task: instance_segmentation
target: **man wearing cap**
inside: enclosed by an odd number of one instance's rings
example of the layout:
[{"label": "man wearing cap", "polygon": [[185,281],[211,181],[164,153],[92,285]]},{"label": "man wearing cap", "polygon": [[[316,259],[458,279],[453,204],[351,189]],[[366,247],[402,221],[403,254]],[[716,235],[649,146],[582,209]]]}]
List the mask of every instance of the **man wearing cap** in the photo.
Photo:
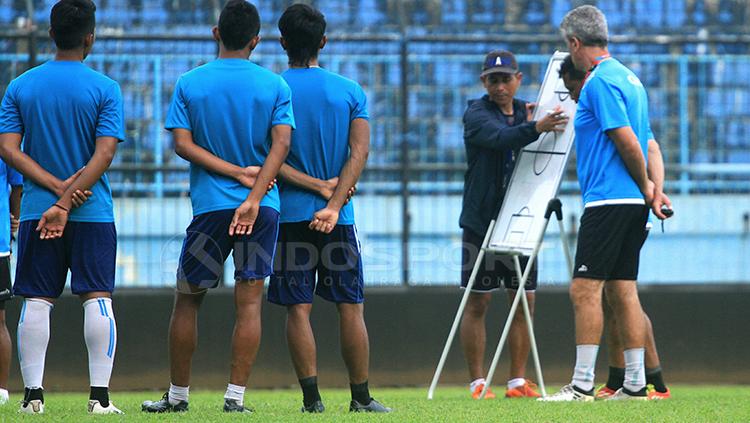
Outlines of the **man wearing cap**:
[{"label": "man wearing cap", "polygon": [[[480,79],[487,93],[481,98],[469,101],[464,117],[464,140],[468,165],[465,177],[463,204],[459,224],[463,230],[462,249],[462,287],[466,287],[490,221],[498,215],[519,150],[536,140],[542,132],[561,131],[568,120],[559,109],[537,121],[530,120],[534,105],[514,97],[522,81],[517,61],[511,52],[499,50],[486,54]],[[485,385],[483,366],[486,340],[485,318],[492,291],[497,290],[504,284],[511,302],[519,286],[514,269],[506,267],[497,257],[486,257],[477,274],[462,320],[460,337],[471,380],[470,389],[473,398],[478,398]],[[510,376],[505,397],[538,397],[531,383],[525,379],[525,370],[530,344],[522,309],[518,309],[512,323],[509,336],[511,359]],[[534,267],[525,286],[530,311],[533,315],[537,273]],[[484,398],[495,398],[494,394],[489,390]]]}]

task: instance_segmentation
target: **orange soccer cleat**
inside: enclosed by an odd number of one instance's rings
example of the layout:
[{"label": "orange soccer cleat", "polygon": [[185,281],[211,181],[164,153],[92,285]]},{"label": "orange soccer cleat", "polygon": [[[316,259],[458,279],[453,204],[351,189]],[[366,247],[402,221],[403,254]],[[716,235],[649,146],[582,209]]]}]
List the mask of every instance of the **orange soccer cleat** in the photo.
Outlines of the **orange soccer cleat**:
[{"label": "orange soccer cleat", "polygon": [[530,380],[526,380],[524,384],[518,387],[506,390],[505,397],[508,398],[538,398],[542,396],[535,391],[537,385]]},{"label": "orange soccer cleat", "polygon": [[[479,399],[482,391],[485,385],[486,384],[482,383],[477,385],[472,393],[472,398],[475,399]],[[488,387],[488,389],[484,397],[484,399],[492,399],[496,398],[496,396]]]},{"label": "orange soccer cleat", "polygon": [[614,395],[616,391],[610,388],[605,385],[602,385],[597,391],[594,397],[598,400],[604,400],[608,399]]},{"label": "orange soccer cleat", "polygon": [[648,400],[662,400],[671,398],[671,393],[669,389],[667,388],[666,392],[660,392],[655,389],[654,389],[653,385],[648,385],[647,388],[647,396]]}]

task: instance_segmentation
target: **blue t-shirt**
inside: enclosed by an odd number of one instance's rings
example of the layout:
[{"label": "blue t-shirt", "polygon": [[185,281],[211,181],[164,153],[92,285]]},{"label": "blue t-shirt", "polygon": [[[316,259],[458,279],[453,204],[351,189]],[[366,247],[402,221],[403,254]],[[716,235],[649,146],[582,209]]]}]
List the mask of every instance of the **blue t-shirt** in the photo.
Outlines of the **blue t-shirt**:
[{"label": "blue t-shirt", "polygon": [[12,168],[8,166],[0,159],[0,258],[10,254],[11,229],[10,226],[10,209],[9,205],[10,187],[15,186],[19,186],[23,184],[23,179],[21,175]]},{"label": "blue t-shirt", "polygon": [[[26,72],[11,82],[7,89],[0,108],[0,133],[18,133],[23,135],[23,151],[46,170],[59,179],[64,180],[86,165],[94,154],[97,137],[112,137],[121,141],[125,139],[122,95],[118,83],[80,62],[66,61],[50,61]],[[108,177],[105,172],[91,189],[93,195],[83,206],[71,210],[69,220],[81,222],[114,222],[112,198]],[[25,178],[20,221],[37,219],[59,199],[55,194]]]},{"label": "blue t-shirt", "polygon": [[577,172],[585,206],[589,207],[610,204],[644,204],[643,196],[637,184],[632,178],[613,141],[607,136],[606,131],[627,126],[631,127],[638,139],[646,160],[650,128],[648,117],[648,101],[645,89],[635,74],[615,59],[608,59],[601,62],[589,76],[582,90],[575,118],[577,165]]},{"label": "blue t-shirt", "polygon": [[[358,118],[369,119],[367,108],[367,99],[363,90],[356,82],[321,68],[291,68],[282,74],[292,90],[297,127],[292,136],[291,148],[286,161],[292,167],[308,175],[324,180],[339,176],[349,156],[349,133],[351,121]],[[327,200],[317,194],[282,181],[281,190],[281,198],[282,206],[280,222],[285,223],[311,220],[315,212],[327,206]],[[346,225],[354,224],[353,206],[351,202],[341,208],[338,223]]]},{"label": "blue t-shirt", "polygon": [[[182,128],[191,131],[195,143],[221,159],[239,166],[262,166],[270,149],[272,127],[278,125],[295,126],[289,87],[281,77],[245,59],[218,59],[183,74],[177,82],[165,125],[166,129]],[[237,208],[249,196],[250,190],[234,179],[214,173],[190,163],[190,186],[193,216],[213,211]],[[275,186],[261,201],[261,206],[268,206],[280,211],[278,190]]]}]

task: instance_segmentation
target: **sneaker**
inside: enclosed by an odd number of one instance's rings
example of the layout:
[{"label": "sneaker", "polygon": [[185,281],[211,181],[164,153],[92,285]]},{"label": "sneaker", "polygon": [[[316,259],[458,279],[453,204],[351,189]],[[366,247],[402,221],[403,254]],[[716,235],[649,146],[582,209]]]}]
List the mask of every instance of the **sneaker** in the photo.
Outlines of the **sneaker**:
[{"label": "sneaker", "polygon": [[612,389],[605,385],[601,385],[597,390],[595,396],[597,400],[605,400],[609,398],[614,395],[616,391]]},{"label": "sneaker", "polygon": [[98,400],[88,400],[88,412],[91,414],[125,414],[114,405],[111,401],[107,407],[103,407]]},{"label": "sneaker", "polygon": [[595,400],[593,389],[588,392],[581,390],[572,384],[568,384],[561,388],[559,392],[549,396],[537,398],[537,401],[554,402],[579,401],[587,402]]},{"label": "sneaker", "polygon": [[[483,390],[485,385],[484,383],[480,383],[475,387],[472,393],[472,398],[475,399],[479,399],[482,391]],[[490,388],[488,388],[486,394],[485,393],[484,399],[492,399],[496,398],[496,395],[492,392]]]},{"label": "sneaker", "polygon": [[314,413],[322,413],[325,411],[325,407],[321,400],[317,400],[308,406],[303,406],[301,410],[301,412]]},{"label": "sneaker", "polygon": [[371,398],[370,403],[366,405],[362,404],[356,400],[352,399],[350,403],[349,412],[364,412],[387,413],[391,413],[392,409],[383,405],[375,399]]},{"label": "sneaker", "polygon": [[4,389],[0,389],[0,406],[4,405],[9,402],[9,395],[8,391]]},{"label": "sneaker", "polygon": [[507,389],[505,395],[506,398],[521,398],[525,397],[536,398],[541,397],[541,395],[535,391],[537,385],[530,380],[526,380],[524,384],[520,386],[511,389]]},{"label": "sneaker", "polygon": [[647,391],[645,387],[640,390],[636,392],[630,391],[624,387],[617,390],[612,396],[607,399],[608,401],[629,400],[648,400]]},{"label": "sneaker", "polygon": [[251,407],[246,407],[241,403],[235,399],[231,399],[225,398],[224,401],[223,411],[227,413],[253,413],[254,409]]},{"label": "sneaker", "polygon": [[184,412],[188,411],[188,401],[180,401],[178,404],[174,405],[171,404],[168,399],[168,392],[163,395],[162,400],[156,401],[144,401],[142,404],[142,411],[152,413],[177,412]]},{"label": "sneaker", "polygon": [[32,414],[44,414],[44,404],[42,400],[33,400],[27,401],[23,400],[21,404],[19,411],[19,413]]},{"label": "sneaker", "polygon": [[662,392],[656,391],[656,390],[653,385],[648,385],[647,388],[647,398],[650,400],[657,400],[670,399],[671,397],[671,393],[669,389],[667,388],[666,392]]}]

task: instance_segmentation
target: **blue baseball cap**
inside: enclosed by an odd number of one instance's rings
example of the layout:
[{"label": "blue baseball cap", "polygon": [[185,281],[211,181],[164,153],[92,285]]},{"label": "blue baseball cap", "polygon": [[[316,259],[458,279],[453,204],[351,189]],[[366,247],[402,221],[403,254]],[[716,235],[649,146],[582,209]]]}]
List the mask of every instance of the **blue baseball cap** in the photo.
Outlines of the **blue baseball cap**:
[{"label": "blue baseball cap", "polygon": [[490,52],[486,55],[480,77],[483,77],[493,73],[517,74],[519,70],[517,62],[514,55],[510,52],[505,50],[495,50]]}]

